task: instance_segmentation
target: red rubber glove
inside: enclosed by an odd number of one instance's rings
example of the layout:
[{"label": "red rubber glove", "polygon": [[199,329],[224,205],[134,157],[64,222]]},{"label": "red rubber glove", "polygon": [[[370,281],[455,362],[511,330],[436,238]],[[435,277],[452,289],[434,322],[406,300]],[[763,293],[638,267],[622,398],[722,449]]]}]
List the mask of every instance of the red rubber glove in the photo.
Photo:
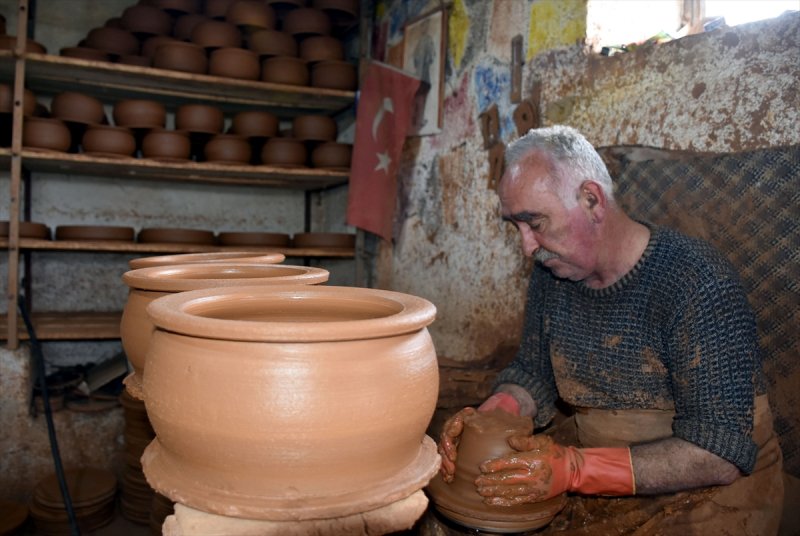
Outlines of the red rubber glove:
[{"label": "red rubber glove", "polygon": [[[455,463],[457,455],[457,449],[463,429],[463,421],[464,417],[475,413],[475,408],[467,407],[458,412],[445,422],[438,446],[438,451],[442,459],[440,470],[443,480],[448,483],[453,481],[455,470]],[[515,415],[519,415],[520,406],[514,397],[507,393],[500,392],[491,396],[478,407],[477,411],[485,412],[497,409],[501,409]]]},{"label": "red rubber glove", "polygon": [[503,457],[485,461],[480,467],[482,474],[475,481],[479,493],[487,504],[501,506],[510,506],[544,501],[569,491],[589,495],[606,495],[619,496],[635,494],[635,484],[629,448],[591,448],[581,449],[559,445],[548,436],[540,435],[532,437],[510,437],[508,443],[515,451]]}]

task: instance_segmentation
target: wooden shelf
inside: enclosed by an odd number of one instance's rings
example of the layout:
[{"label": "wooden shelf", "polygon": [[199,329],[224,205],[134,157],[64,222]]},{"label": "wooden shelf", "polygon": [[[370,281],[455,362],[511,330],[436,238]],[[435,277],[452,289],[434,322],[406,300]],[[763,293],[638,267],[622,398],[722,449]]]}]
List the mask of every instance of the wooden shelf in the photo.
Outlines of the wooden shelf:
[{"label": "wooden shelf", "polygon": [[[165,254],[195,253],[221,251],[262,251],[266,253],[281,253],[288,257],[327,257],[354,258],[354,250],[350,248],[270,248],[246,246],[213,246],[169,243],[140,243],[120,241],[84,241],[31,239],[21,238],[19,246],[20,250],[33,250],[91,252]],[[0,248],[8,248],[8,239],[4,237],[0,239]]]},{"label": "wooden shelf", "polygon": [[[161,162],[148,159],[128,158],[105,158],[86,155],[25,149],[22,153],[23,166],[30,171],[108,177],[111,181],[117,177],[152,180],[167,180],[181,182],[198,182],[220,184],[254,185],[309,190],[322,189],[348,183],[349,177],[348,171],[335,171],[316,168],[284,168],[269,166],[243,165],[226,165],[198,162],[173,163]],[[8,167],[12,154],[10,148],[0,148],[0,166]]]},{"label": "wooden shelf", "polygon": [[[200,101],[216,105],[228,112],[251,108],[268,110],[282,117],[319,113],[336,114],[353,106],[356,92],[305,86],[296,86],[188,73],[176,71],[43,54],[26,53],[26,87],[35,93],[58,93],[64,91],[82,91],[112,101],[135,98],[152,98],[171,106]],[[6,80],[13,80],[14,60],[13,51],[0,51],[0,77]]]},{"label": "wooden shelf", "polygon": [[[68,313],[34,313],[31,318],[37,339],[42,340],[95,340],[120,339],[120,330],[121,312],[100,313],[92,312],[70,312]],[[6,315],[0,315],[0,340],[7,340],[8,332]],[[19,317],[18,326],[18,335],[20,340],[28,340],[29,338],[24,322]]]}]

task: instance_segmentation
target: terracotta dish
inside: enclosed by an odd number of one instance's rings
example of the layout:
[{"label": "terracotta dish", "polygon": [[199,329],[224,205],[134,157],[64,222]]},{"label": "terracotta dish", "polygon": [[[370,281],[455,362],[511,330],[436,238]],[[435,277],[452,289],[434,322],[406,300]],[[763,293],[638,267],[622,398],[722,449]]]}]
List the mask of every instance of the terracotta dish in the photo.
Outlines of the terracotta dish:
[{"label": "terracotta dish", "polygon": [[233,134],[219,134],[210,139],[204,146],[205,159],[210,163],[233,164],[237,164],[244,165],[249,164],[251,157],[251,146],[245,137]]},{"label": "terracotta dish", "polygon": [[130,290],[123,312],[120,327],[123,348],[134,369],[133,373],[124,380],[130,394],[139,400],[144,397],[141,387],[145,372],[148,347],[154,327],[146,312],[146,308],[153,300],[171,293],[214,287],[253,285],[271,286],[278,285],[314,285],[326,282],[330,273],[320,268],[251,262],[241,263],[232,262],[206,263],[201,262],[177,265],[163,265],[132,270],[123,274],[123,280]]},{"label": "terracotta dish", "polygon": [[334,37],[322,35],[323,36],[310,36],[302,40],[299,45],[299,56],[310,63],[319,61],[330,60],[344,60],[344,49],[342,41]]},{"label": "terracotta dish", "polygon": [[145,38],[141,47],[141,55],[150,57],[154,57],[156,50],[163,44],[168,43],[183,42],[174,37],[163,35],[156,35]]},{"label": "terracotta dish", "polygon": [[124,127],[105,125],[91,125],[83,135],[82,142],[83,152],[90,154],[127,156],[132,156],[136,149],[136,141],[130,129]]},{"label": "terracotta dish", "polygon": [[184,130],[191,133],[212,134],[218,134],[222,132],[224,125],[224,115],[222,110],[213,106],[202,104],[187,104],[181,106],[176,110],[175,119],[176,129],[180,130]]},{"label": "terracotta dish", "polygon": [[279,264],[285,260],[285,256],[280,253],[267,253],[260,251],[217,251],[213,252],[166,255],[144,257],[130,260],[128,264],[132,270],[147,267],[164,266],[181,264],[214,263],[261,264]]},{"label": "terracotta dish", "polygon": [[311,158],[312,166],[316,168],[322,168],[334,170],[349,170],[351,165],[352,145],[348,144],[332,142],[325,142],[314,147],[311,153]]},{"label": "terracotta dish", "polygon": [[258,54],[250,50],[240,48],[228,47],[223,47],[212,51],[210,55],[208,70],[209,74],[223,77],[250,80],[258,80],[260,75],[260,64]]},{"label": "terracotta dish", "polygon": [[327,35],[331,33],[331,20],[325,12],[317,9],[304,7],[291,10],[285,15],[282,25],[283,31],[291,34],[300,39],[312,35]]},{"label": "terracotta dish", "polygon": [[247,36],[247,44],[248,48],[261,56],[297,56],[298,50],[296,39],[290,34],[280,31],[267,29],[255,30]]},{"label": "terracotta dish", "polygon": [[213,231],[177,228],[144,228],[139,232],[138,241],[144,243],[171,243],[194,244],[212,245],[216,243],[216,239]]},{"label": "terracotta dish", "polygon": [[276,136],[278,132],[279,121],[276,115],[266,111],[250,110],[237,113],[232,119],[231,132],[248,138],[255,137],[262,137],[267,138]]},{"label": "terracotta dish", "polygon": [[104,51],[110,54],[118,55],[135,54],[139,53],[140,45],[139,39],[134,34],[127,30],[119,28],[104,26],[104,27],[91,29],[86,38],[86,46]]},{"label": "terracotta dish", "polygon": [[268,139],[261,150],[261,162],[266,165],[282,167],[298,167],[305,166],[307,161],[307,149],[304,143],[300,140],[279,137]]},{"label": "terracotta dish", "polygon": [[53,117],[66,121],[82,124],[100,124],[105,122],[105,113],[103,104],[99,99],[83,93],[77,92],[62,92],[54,96],[51,102],[50,111]]},{"label": "terracotta dish", "polygon": [[261,80],[267,82],[282,84],[305,86],[309,84],[310,77],[307,64],[303,59],[291,56],[272,56],[262,60]]},{"label": "terracotta dish", "polygon": [[357,72],[354,64],[344,61],[327,60],[314,63],[311,68],[311,86],[343,90],[355,90],[357,87]]},{"label": "terracotta dish", "polygon": [[227,22],[216,20],[202,21],[193,27],[191,41],[208,49],[224,47],[240,47],[242,42],[240,31],[236,26]]},{"label": "terracotta dish", "polygon": [[113,111],[114,122],[118,126],[123,126],[136,129],[145,128],[149,129],[163,127],[166,123],[166,109],[163,104],[157,101],[142,99],[128,99],[117,102],[114,106]]},{"label": "terracotta dish", "polygon": [[512,435],[531,435],[533,428],[532,418],[516,416],[500,410],[477,413],[464,417],[464,428],[459,445],[454,482],[446,484],[438,473],[431,481],[427,489],[437,509],[446,517],[468,528],[496,533],[517,533],[531,531],[547,525],[566,504],[566,495],[561,495],[544,502],[507,507],[487,506],[475,488],[474,481],[480,473],[479,465],[486,460],[501,456],[511,451],[506,440]]},{"label": "terracotta dish", "polygon": [[151,129],[144,137],[142,141],[142,156],[150,159],[168,162],[170,161],[177,162],[188,161],[191,153],[191,142],[187,132],[163,129]]},{"label": "terracotta dish", "polygon": [[[423,488],[440,466],[434,442],[424,434],[436,405],[439,383],[435,348],[427,328],[436,315],[432,303],[408,294],[364,288],[303,285],[265,287],[252,285],[175,293],[150,303],[146,310],[156,327],[149,345],[143,383],[145,404],[157,436],[142,456],[144,474],[156,490],[194,508],[226,516],[283,521],[333,518],[380,508]],[[209,426],[209,415],[215,415],[213,426]],[[185,378],[190,367],[191,381]]]},{"label": "terracotta dish", "polygon": [[173,22],[170,14],[157,7],[140,3],[128,7],[124,10],[121,16],[121,23],[124,28],[141,37],[151,35],[167,35],[171,34]]},{"label": "terracotta dish", "polygon": [[198,13],[189,13],[180,16],[176,19],[173,30],[173,35],[176,39],[187,41],[191,40],[191,34],[195,26],[201,22],[212,20],[208,16]]},{"label": "terracotta dish", "polygon": [[79,225],[56,226],[55,235],[56,240],[66,240],[89,241],[102,240],[125,241],[133,241],[135,236],[135,231],[133,227],[117,226],[101,226]]},{"label": "terracotta dish", "polygon": [[226,12],[226,21],[249,30],[256,29],[273,29],[276,25],[276,16],[275,11],[261,0],[235,0],[228,8]]},{"label": "terracotta dish", "polygon": [[302,115],[294,118],[292,124],[292,133],[294,138],[305,141],[335,141],[337,136],[337,125],[334,119],[328,116],[316,114],[314,115]]},{"label": "terracotta dish", "polygon": [[[34,222],[27,222],[21,221],[19,224],[19,237],[22,238],[40,239],[49,240],[50,238],[50,229],[45,224]],[[8,221],[0,221],[0,237],[8,237],[10,229]]]},{"label": "terracotta dish", "polygon": [[179,41],[167,42],[159,44],[155,51],[153,58],[153,66],[157,68],[185,72],[200,74],[205,74],[208,70],[208,59],[206,51],[204,48],[194,43]]},{"label": "terracotta dish", "polygon": [[[9,114],[13,113],[13,86],[9,84],[0,84],[0,113],[4,113]],[[23,115],[28,116],[33,115],[37,104],[36,98],[33,92],[28,89],[24,89]]]},{"label": "terracotta dish", "polygon": [[288,247],[291,241],[289,234],[278,233],[256,232],[220,232],[218,235],[218,240],[221,245],[238,246],[284,247]]},{"label": "terracotta dish", "polygon": [[71,135],[69,129],[64,122],[57,118],[29,117],[24,121],[23,128],[23,146],[27,148],[42,149],[61,152],[65,152],[70,148],[71,142]]},{"label": "terracotta dish", "polygon": [[315,247],[330,248],[355,248],[355,235],[348,233],[310,233],[298,233],[293,236],[293,246],[297,248],[311,248]]}]

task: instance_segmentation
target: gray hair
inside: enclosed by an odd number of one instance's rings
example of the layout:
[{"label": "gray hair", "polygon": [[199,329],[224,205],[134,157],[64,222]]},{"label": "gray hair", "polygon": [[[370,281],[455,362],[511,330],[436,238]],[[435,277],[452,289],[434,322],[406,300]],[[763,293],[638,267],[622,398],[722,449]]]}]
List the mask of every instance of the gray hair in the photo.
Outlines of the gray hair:
[{"label": "gray hair", "polygon": [[567,201],[566,194],[571,193],[584,181],[590,180],[599,184],[609,200],[613,201],[613,182],[603,160],[585,137],[574,128],[561,125],[529,130],[527,133],[508,145],[505,152],[505,165],[507,169],[534,151],[540,151],[549,159],[553,174],[553,179],[562,195],[562,200]]}]

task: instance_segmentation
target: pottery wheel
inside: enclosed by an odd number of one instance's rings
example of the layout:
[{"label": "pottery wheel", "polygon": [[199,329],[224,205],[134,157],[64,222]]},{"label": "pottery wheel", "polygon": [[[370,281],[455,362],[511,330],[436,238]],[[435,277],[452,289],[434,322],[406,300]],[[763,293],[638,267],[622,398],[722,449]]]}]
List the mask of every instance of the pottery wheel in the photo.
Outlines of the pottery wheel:
[{"label": "pottery wheel", "polygon": [[481,503],[477,505],[453,492],[451,486],[444,482],[438,473],[431,481],[426,490],[438,511],[446,517],[468,528],[499,533],[513,533],[529,531],[542,527],[550,523],[556,514],[565,506],[567,498],[564,494],[540,503],[508,507],[492,507]]},{"label": "pottery wheel", "polygon": [[141,460],[147,482],[158,492],[174,501],[202,511],[232,517],[279,521],[299,521],[331,518],[356,514],[382,507],[407,497],[424,487],[438,471],[441,460],[434,441],[426,435],[423,439],[416,457],[406,468],[374,488],[355,490],[345,494],[333,496],[273,497],[238,494],[234,489],[219,489],[206,487],[202,479],[197,479],[181,460],[170,453],[162,446],[156,437],[145,450]]}]

